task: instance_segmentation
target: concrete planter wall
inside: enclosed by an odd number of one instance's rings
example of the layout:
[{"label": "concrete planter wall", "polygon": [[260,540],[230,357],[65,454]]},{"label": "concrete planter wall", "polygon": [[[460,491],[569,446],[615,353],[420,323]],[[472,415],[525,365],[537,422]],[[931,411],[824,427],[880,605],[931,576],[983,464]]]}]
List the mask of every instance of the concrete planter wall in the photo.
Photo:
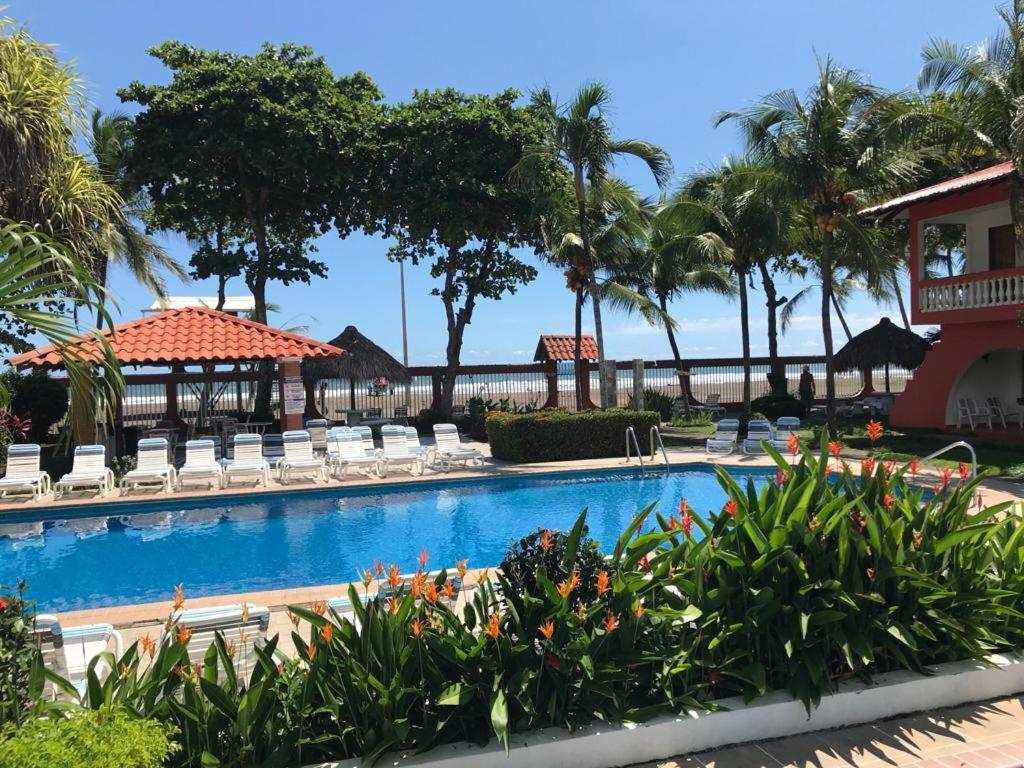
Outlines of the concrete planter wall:
[{"label": "concrete planter wall", "polygon": [[[738,698],[719,700],[719,712],[692,711],[688,717],[661,717],[642,724],[597,724],[571,734],[556,728],[514,735],[509,756],[493,739],[485,748],[463,743],[447,744],[420,755],[393,754],[383,757],[379,765],[424,768],[539,768],[546,765],[561,768],[606,768],[654,760],[734,744],[870,722],[889,717],[1024,692],[1024,659],[1000,655],[989,657],[989,665],[971,661],[938,665],[930,677],[903,671],[877,677],[874,684],[844,683],[835,695],[825,696],[809,718],[802,704],[783,692],[772,692],[747,704]],[[358,759],[325,764],[318,768],[360,768]]]}]

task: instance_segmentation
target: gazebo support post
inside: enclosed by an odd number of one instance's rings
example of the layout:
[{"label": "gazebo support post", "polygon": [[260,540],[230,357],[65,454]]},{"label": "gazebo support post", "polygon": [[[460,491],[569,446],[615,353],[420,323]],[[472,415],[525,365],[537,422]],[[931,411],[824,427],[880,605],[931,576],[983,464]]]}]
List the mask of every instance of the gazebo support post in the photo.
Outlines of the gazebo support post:
[{"label": "gazebo support post", "polygon": [[861,369],[863,385],[861,390],[853,398],[857,400],[864,398],[874,392],[873,379],[873,371],[869,368]]},{"label": "gazebo support post", "polygon": [[[282,432],[292,430],[301,430],[304,424],[305,398],[301,408],[290,408],[286,395],[286,383],[289,379],[293,381],[298,378],[301,382],[301,358],[295,357],[284,357],[278,359],[279,398],[280,422]],[[306,392],[304,385],[301,391]]]},{"label": "gazebo support post", "polygon": [[354,379],[349,379],[350,391],[350,409],[354,410],[356,407],[356,385]]},{"label": "gazebo support post", "polygon": [[325,417],[318,408],[316,394],[316,381],[306,376],[304,380],[306,402],[304,415],[306,419],[321,419]]},{"label": "gazebo support post", "polygon": [[557,408],[559,404],[557,361],[552,360],[545,363],[545,374],[547,386],[547,399],[541,408]]},{"label": "gazebo support post", "polygon": [[165,409],[164,421],[173,423],[179,430],[188,426],[180,417],[178,408],[177,391],[177,384],[176,380],[173,376],[167,380],[165,387]]}]

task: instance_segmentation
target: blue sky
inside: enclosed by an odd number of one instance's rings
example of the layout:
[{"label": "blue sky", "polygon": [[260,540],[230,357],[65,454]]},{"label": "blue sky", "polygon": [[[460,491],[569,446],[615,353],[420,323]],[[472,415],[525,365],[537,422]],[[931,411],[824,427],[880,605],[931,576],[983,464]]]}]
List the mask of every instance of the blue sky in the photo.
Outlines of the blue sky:
[{"label": "blue sky", "polygon": [[[614,3],[597,0],[517,0],[513,2],[425,2],[413,0],[367,3],[251,0],[155,1],[13,0],[4,13],[27,25],[36,39],[56,44],[59,57],[76,61],[94,104],[105,110],[123,109],[114,92],[132,79],[165,83],[168,74],[145,50],[168,38],[204,47],[253,53],[263,41],[303,43],[325,57],[337,74],[366,70],[391,101],[404,100],[414,88],[456,87],[468,92],[494,92],[513,86],[524,92],[546,84],[565,99],[585,80],[597,79],[610,86],[614,97],[613,125],[618,136],[650,139],[668,150],[680,175],[741,148],[731,127],[713,128],[714,113],[741,106],[781,86],[804,89],[815,76],[815,52],[867,73],[876,84],[895,89],[914,85],[921,46],[931,35],[975,43],[997,29],[994,5],[988,0],[877,0],[827,5],[806,0]],[[308,325],[312,336],[327,340],[352,323],[398,356],[401,349],[398,267],[386,261],[387,242],[380,238],[328,235],[317,244],[330,275],[309,285],[269,286],[269,299],[283,309],[271,322]],[[560,272],[540,264],[540,278],[500,302],[481,302],[465,338],[464,363],[522,362],[531,358],[539,333],[572,332],[573,301]],[[740,350],[736,302],[698,294],[678,302],[670,309],[680,325],[683,354],[702,357],[736,355]],[[446,336],[440,299],[428,294],[433,284],[425,267],[406,269],[411,364],[431,365],[442,361]],[[639,318],[612,314],[605,320],[607,353],[616,359],[669,357],[664,331],[647,328]],[[780,344],[783,355],[821,352],[820,324],[810,302]],[[116,271],[110,282],[124,320],[135,318],[153,299],[127,275]],[[850,305],[848,317],[855,332],[874,323],[880,314],[898,314],[858,296]],[[753,354],[766,353],[763,293],[751,296]],[[648,194],[656,190],[652,179],[638,165],[621,164],[616,172]],[[214,283],[169,286],[173,295],[213,295]],[[165,246],[185,264],[191,251],[185,241],[167,236]],[[244,283],[234,280],[228,294],[245,294]]]}]

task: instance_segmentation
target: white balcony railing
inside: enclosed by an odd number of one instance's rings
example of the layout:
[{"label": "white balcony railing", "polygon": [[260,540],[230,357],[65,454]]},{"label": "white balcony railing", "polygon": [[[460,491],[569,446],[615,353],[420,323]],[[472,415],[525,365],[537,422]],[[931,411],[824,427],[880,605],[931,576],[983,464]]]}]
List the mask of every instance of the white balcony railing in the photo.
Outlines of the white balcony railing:
[{"label": "white balcony railing", "polygon": [[940,284],[934,285],[925,284],[919,287],[919,308],[922,313],[1006,306],[1020,304],[1024,304],[1024,273],[1005,273],[990,275],[983,273],[971,274],[952,279],[944,279]]}]

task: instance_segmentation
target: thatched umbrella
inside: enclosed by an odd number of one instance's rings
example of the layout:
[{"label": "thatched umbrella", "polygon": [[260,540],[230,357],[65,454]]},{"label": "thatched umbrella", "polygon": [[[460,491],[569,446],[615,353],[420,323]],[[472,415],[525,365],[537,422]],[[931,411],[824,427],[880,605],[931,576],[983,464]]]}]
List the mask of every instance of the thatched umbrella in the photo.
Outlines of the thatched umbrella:
[{"label": "thatched umbrella", "polygon": [[920,336],[895,324],[888,317],[882,317],[878,324],[855,336],[833,356],[833,365],[835,370],[840,372],[854,370],[869,371],[880,366],[885,366],[885,384],[886,392],[890,391],[889,372],[889,365],[894,364],[910,370],[921,365],[927,352],[931,349],[931,344]]},{"label": "thatched umbrella", "polygon": [[357,330],[355,326],[350,325],[338,336],[328,343],[345,350],[346,354],[339,358],[308,358],[303,361],[302,370],[305,379],[315,381],[331,378],[348,379],[350,384],[350,407],[355,409],[355,382],[383,377],[392,382],[408,382],[410,378],[407,369],[395,358]]}]

